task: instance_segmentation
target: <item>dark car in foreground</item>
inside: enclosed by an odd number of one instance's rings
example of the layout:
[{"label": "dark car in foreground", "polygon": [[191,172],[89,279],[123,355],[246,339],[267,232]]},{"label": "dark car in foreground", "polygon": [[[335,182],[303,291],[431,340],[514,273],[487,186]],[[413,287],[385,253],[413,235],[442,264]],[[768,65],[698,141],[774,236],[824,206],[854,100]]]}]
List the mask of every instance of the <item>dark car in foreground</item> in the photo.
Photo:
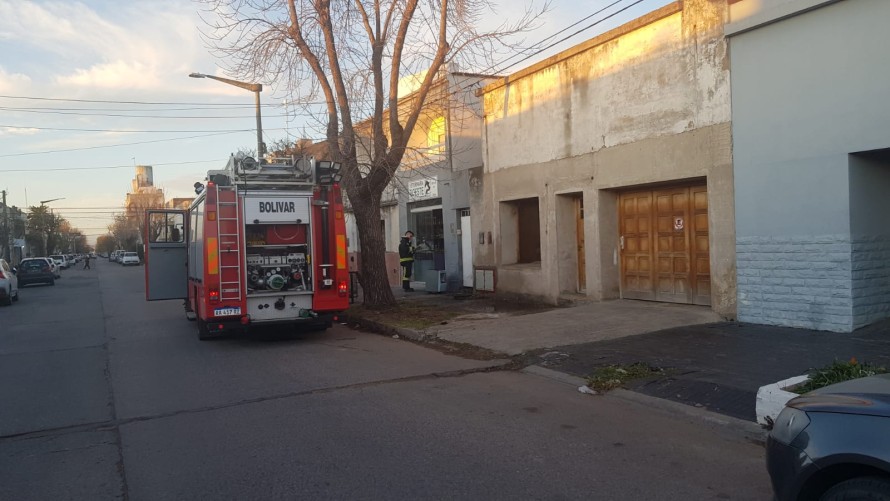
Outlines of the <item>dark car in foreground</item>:
[{"label": "dark car in foreground", "polygon": [[890,501],[890,374],[883,374],[839,383],[816,390],[791,400],[777,418],[767,438],[767,466],[777,500],[864,501]]},{"label": "dark car in foreground", "polygon": [[38,283],[45,283],[51,285],[55,285],[55,278],[54,273],[48,261],[44,258],[29,258],[22,260],[17,269],[18,286],[23,287],[26,285]]}]

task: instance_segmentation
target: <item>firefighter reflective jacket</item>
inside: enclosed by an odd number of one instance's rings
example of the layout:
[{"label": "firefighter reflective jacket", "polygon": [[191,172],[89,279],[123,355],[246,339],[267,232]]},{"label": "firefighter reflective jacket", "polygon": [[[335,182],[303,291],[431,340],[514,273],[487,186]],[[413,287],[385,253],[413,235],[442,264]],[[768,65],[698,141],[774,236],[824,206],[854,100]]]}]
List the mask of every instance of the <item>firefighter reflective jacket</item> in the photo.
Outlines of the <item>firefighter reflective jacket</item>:
[{"label": "firefighter reflective jacket", "polygon": [[414,254],[415,248],[410,242],[409,237],[402,237],[399,245],[399,249],[400,263],[413,262],[414,258]]}]

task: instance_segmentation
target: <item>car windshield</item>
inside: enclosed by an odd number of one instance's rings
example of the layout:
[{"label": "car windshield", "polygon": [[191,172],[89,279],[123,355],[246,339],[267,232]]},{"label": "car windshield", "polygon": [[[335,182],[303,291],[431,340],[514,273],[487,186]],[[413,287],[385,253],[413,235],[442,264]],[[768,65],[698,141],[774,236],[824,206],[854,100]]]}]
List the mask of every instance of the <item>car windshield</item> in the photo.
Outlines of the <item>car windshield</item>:
[{"label": "car windshield", "polygon": [[42,260],[34,259],[28,260],[23,260],[20,265],[22,269],[29,270],[40,270],[48,265],[46,261]]},{"label": "car windshield", "polygon": [[135,252],[128,252],[124,255],[127,257],[136,257],[137,255],[137,253]]},{"label": "car windshield", "polygon": [[55,260],[62,260],[62,256],[58,255],[52,255],[49,257]]}]

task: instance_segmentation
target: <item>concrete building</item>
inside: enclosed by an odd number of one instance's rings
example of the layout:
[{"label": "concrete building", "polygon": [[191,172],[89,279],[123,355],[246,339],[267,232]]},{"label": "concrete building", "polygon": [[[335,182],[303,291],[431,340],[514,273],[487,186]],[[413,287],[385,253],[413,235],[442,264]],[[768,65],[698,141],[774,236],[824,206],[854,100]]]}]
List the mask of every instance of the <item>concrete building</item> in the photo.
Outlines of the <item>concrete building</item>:
[{"label": "concrete building", "polygon": [[194,200],[194,197],[175,197],[166,201],[164,205],[165,208],[176,209],[188,210],[191,204]]},{"label": "concrete building", "polygon": [[885,0],[772,0],[737,0],[731,3],[729,33],[732,58],[733,135],[735,174],[738,288],[738,317],[742,321],[846,332],[890,316],[890,161],[890,100],[887,93],[890,69],[886,63],[890,36],[885,24],[890,17],[890,3]]},{"label": "concrete building", "polygon": [[[454,71],[443,70],[436,81],[408,143],[408,149],[389,187],[384,193],[381,205],[381,221],[386,239],[387,263],[390,283],[397,286],[401,281],[397,247],[401,236],[409,229],[415,233],[417,249],[414,280],[428,282],[426,290],[443,291],[473,286],[473,260],[471,240],[469,195],[472,183],[480,180],[482,168],[481,133],[481,104],[476,92],[484,83],[494,81],[494,77]],[[408,101],[420,80],[416,75],[400,81],[399,96]],[[359,249],[359,240],[353,217],[347,212],[347,228],[351,251]],[[370,133],[365,126],[363,137],[368,138]]]},{"label": "concrete building", "polygon": [[580,298],[600,299],[627,298],[708,305],[729,319],[736,314],[735,239],[731,146],[729,64],[723,29],[728,11],[727,0],[688,0],[669,4],[638,19],[486,86],[482,91],[484,115],[484,172],[469,181],[476,287],[501,294],[530,296],[551,303]]},{"label": "concrete building", "polygon": [[125,205],[126,212],[128,216],[141,218],[145,209],[150,208],[164,208],[164,194],[162,189],[158,188],[153,185],[153,172],[151,166],[140,165],[136,167],[136,173],[135,177],[131,182],[132,186],[132,190],[126,194]]}]

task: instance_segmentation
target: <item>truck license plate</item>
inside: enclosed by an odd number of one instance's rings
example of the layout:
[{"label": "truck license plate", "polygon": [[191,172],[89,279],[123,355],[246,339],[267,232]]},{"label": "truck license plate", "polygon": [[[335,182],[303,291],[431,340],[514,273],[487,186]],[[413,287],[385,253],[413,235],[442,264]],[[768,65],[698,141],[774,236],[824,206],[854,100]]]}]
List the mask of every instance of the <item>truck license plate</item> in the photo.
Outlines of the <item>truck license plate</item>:
[{"label": "truck license plate", "polygon": [[220,308],[214,309],[214,316],[226,316],[241,315],[241,307],[230,307],[228,308]]}]

